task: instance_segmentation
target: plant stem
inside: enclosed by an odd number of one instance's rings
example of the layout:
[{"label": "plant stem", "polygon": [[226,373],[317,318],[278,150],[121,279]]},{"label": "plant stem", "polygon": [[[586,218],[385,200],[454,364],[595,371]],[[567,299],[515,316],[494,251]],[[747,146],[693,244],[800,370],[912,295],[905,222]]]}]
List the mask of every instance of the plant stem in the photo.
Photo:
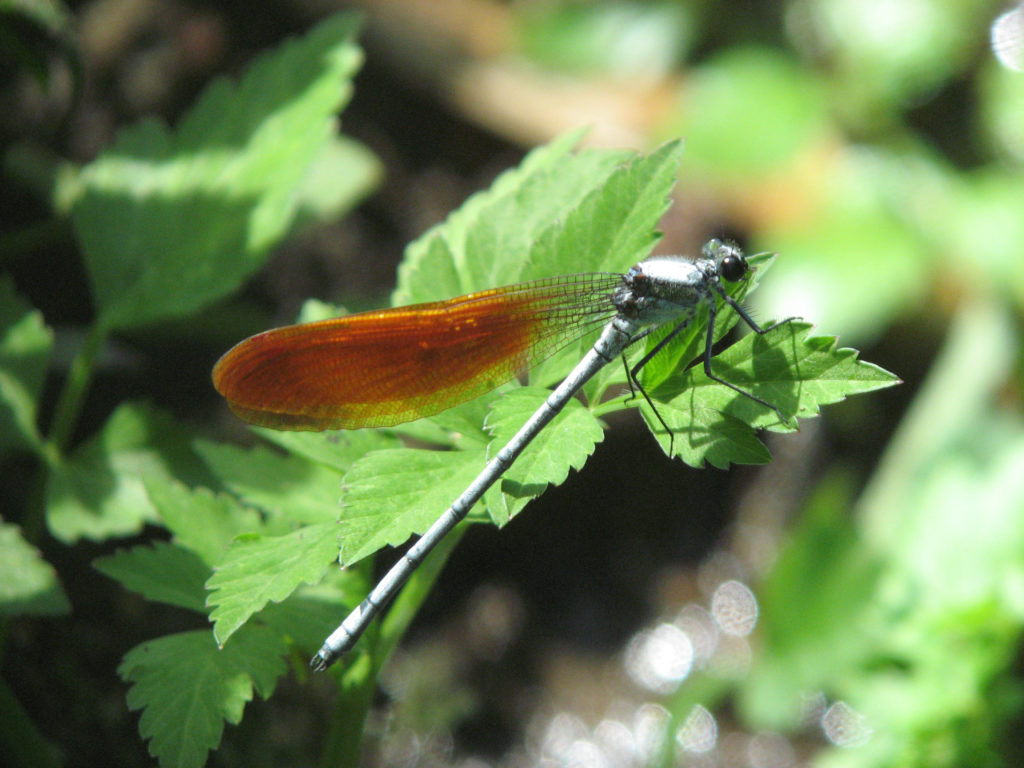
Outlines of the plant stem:
[{"label": "plant stem", "polygon": [[55,470],[61,462],[64,450],[74,431],[95,366],[95,361],[106,339],[107,331],[95,323],[89,330],[71,365],[65,384],[56,404],[47,439],[38,445],[38,452],[43,464],[38,469],[28,501],[22,523],[23,534],[28,542],[38,543],[44,526],[46,488],[49,474]]},{"label": "plant stem", "polygon": [[56,405],[48,441],[49,445],[59,453],[63,452],[73,432],[95,368],[95,361],[107,337],[107,328],[95,323],[90,329],[70,368],[67,380]]},{"label": "plant stem", "polygon": [[362,655],[348,668],[341,672],[336,668],[331,673],[339,682],[339,695],[335,705],[329,733],[322,752],[320,762],[321,766],[355,767],[359,765],[366,719],[376,689],[377,669],[368,656]]},{"label": "plant stem", "polygon": [[324,746],[320,763],[325,766],[358,766],[361,752],[366,720],[381,669],[408,628],[466,528],[465,522],[443,540],[427,558],[399,594],[383,618],[372,624],[357,648],[352,651],[354,659],[347,668],[340,662],[331,673],[339,682],[339,695],[330,732]]}]

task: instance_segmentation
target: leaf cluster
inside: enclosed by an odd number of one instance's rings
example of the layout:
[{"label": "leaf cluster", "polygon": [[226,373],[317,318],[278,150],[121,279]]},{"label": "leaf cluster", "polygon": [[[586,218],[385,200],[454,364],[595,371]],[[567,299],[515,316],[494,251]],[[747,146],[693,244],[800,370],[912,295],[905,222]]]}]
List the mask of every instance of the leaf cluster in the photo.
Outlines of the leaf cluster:
[{"label": "leaf cluster", "polygon": [[[118,671],[129,686],[128,705],[143,712],[139,729],[161,764],[201,765],[220,742],[225,723],[237,724],[255,694],[268,698],[291,663],[297,672],[343,612],[363,599],[372,573],[369,555],[424,531],[538,405],[593,339],[584,337],[531,371],[529,382],[518,382],[424,422],[378,432],[326,435],[261,433],[270,443],[243,448],[199,438],[196,431],[143,402],[122,402],[95,434],[70,451],[67,446],[99,355],[112,334],[190,316],[235,290],[262,265],[272,247],[307,219],[337,215],[362,195],[376,176],[376,164],[363,149],[336,134],[334,115],[347,101],[360,59],[352,17],[337,17],[258,59],[239,82],[215,81],[174,130],[154,120],[131,126],[95,162],[67,174],[56,197],[69,203],[97,314],[45,433],[39,428],[42,386],[53,355],[53,333],[7,281],[0,284],[0,450],[35,454],[43,469],[37,521],[61,542],[104,541],[138,534],[147,524],[166,528],[171,540],[134,546],[96,560],[98,570],[149,600],[200,615],[213,623],[213,631],[190,631],[149,640],[127,653]],[[647,154],[577,148],[580,131],[536,150],[409,247],[399,273],[395,303],[432,300],[487,287],[568,272],[622,271],[650,254],[678,172],[683,144],[672,141]],[[789,422],[686,366],[700,354],[704,320],[695,322],[644,376],[659,412],[675,433],[674,455],[694,467],[766,462],[769,456],[756,430],[790,431],[795,419],[815,416],[822,405],[893,384],[896,378],[824,337],[809,336],[809,323],[789,323],[765,336],[748,335],[714,360],[716,373],[779,405]],[[622,368],[610,365],[533,443],[472,516],[503,525],[543,491],[583,465],[604,433],[601,416],[639,404],[627,396]],[[352,661],[336,673],[350,732],[359,732],[381,664],[407,627],[447,553],[440,550],[426,565]],[[69,609],[55,574],[31,543],[36,533],[2,525],[3,613],[47,615]],[[666,451],[670,440],[645,403],[640,407]],[[738,318],[723,309],[717,334],[725,335]],[[410,449],[400,438],[419,439],[445,451]],[[750,280],[737,289],[738,301],[754,286]],[[769,259],[759,259],[757,277],[764,275]]]}]

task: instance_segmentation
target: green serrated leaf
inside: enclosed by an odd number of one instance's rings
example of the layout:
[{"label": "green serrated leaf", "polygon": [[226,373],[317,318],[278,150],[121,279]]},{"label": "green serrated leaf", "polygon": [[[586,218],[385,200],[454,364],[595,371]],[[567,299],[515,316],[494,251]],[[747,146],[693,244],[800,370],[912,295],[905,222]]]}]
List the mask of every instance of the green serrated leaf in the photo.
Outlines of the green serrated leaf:
[{"label": "green serrated leaf", "polygon": [[330,467],[310,462],[296,456],[287,456],[262,446],[247,449],[201,440],[195,443],[196,450],[221,482],[248,503],[268,512],[270,524],[285,527],[277,529],[280,533],[296,524],[311,524],[333,521],[337,518],[341,483],[341,474]]},{"label": "green serrated leaf", "polygon": [[[569,153],[578,136],[568,136],[527,156],[521,167],[502,175],[491,189],[474,197],[445,223],[430,232],[409,248],[396,301],[435,299],[446,295],[435,273],[475,275],[467,282],[452,281],[446,291],[450,293],[525,279],[579,271],[622,270],[645,256],[657,238],[654,228],[667,207],[683,145],[672,141],[649,155],[591,150],[574,155]],[[549,362],[535,365],[530,380],[548,383],[559,380],[579,358],[582,345],[593,341],[571,344]],[[423,282],[423,293],[417,293],[411,286],[418,280]],[[471,425],[451,428],[468,435]]]},{"label": "green serrated leaf", "polygon": [[542,235],[529,251],[529,271],[531,275],[546,276],[569,270],[576,272],[621,272],[647,257],[660,236],[656,231],[657,225],[670,204],[670,195],[675,183],[683,148],[682,141],[672,141],[645,155],[636,155],[620,161],[611,173],[591,186],[586,197],[577,204],[564,206],[565,210],[557,224],[545,226]]},{"label": "green serrated leaf", "polygon": [[[669,206],[683,146],[681,141],[667,143],[648,155],[637,155],[618,167],[577,206],[569,210],[562,220],[546,229],[530,252],[529,274],[537,276],[550,275],[562,272],[622,272],[647,257],[660,236],[656,231],[657,224]],[[593,342],[595,333],[569,345],[549,362],[534,366],[530,373],[531,383],[557,383]]]},{"label": "green serrated leaf", "polygon": [[150,500],[168,529],[174,534],[176,543],[196,554],[210,568],[221,562],[232,540],[238,535],[256,531],[260,528],[262,522],[258,513],[254,510],[243,507],[232,497],[225,494],[216,494],[204,488],[191,489],[178,482],[161,478],[147,477],[144,481],[145,489]]},{"label": "green serrated leaf", "polygon": [[204,583],[210,574],[210,568],[194,553],[165,542],[157,541],[151,546],[140,546],[127,550],[122,550],[113,555],[98,558],[92,563],[98,570],[128,589],[140,593],[149,600],[168,604],[205,614],[205,594]]},{"label": "green serrated leaf", "polygon": [[39,551],[22,537],[19,527],[8,523],[0,522],[0,616],[10,617],[22,615],[50,616],[66,614],[70,610],[70,605],[57,579],[56,572],[42,557]]},{"label": "green serrated leaf", "polygon": [[370,430],[315,432],[282,431],[256,427],[251,429],[265,439],[292,453],[340,472],[346,472],[356,459],[373,450],[399,447],[399,440],[381,431]]},{"label": "green serrated leaf", "polygon": [[233,543],[207,583],[210,594],[208,603],[213,609],[210,615],[217,641],[222,644],[255,613],[259,611],[270,601],[281,602],[291,595],[299,585],[317,583],[338,555],[338,527],[334,522],[304,527],[281,536],[239,538]]},{"label": "green serrated leaf", "polygon": [[[468,448],[474,448],[485,445],[488,441],[488,436],[484,428],[484,423],[491,406],[505,392],[512,390],[518,386],[518,382],[511,382],[487,394],[442,412],[428,420],[420,420],[420,422],[431,422],[440,428],[447,439],[436,441],[436,445]],[[405,435],[412,436],[411,432],[402,424],[395,430]],[[417,439],[424,439],[425,435],[421,432]]]},{"label": "green serrated leaf", "polygon": [[336,113],[350,96],[352,79],[362,55],[352,41],[358,25],[354,16],[336,16],[322,23],[302,39],[291,41],[254,62],[237,86],[221,79],[211,84],[174,132],[152,119],[123,130],[114,145],[81,172],[80,191],[71,215],[83,248],[102,327],[109,329],[132,327],[166,318],[186,315],[231,292],[262,263],[269,250],[294,225],[298,196],[309,167],[331,140]]},{"label": "green serrated leaf", "polygon": [[220,650],[208,631],[182,633],[146,642],[129,651],[118,670],[121,679],[132,685],[126,697],[131,710],[144,710],[140,722],[140,734],[150,741],[149,750],[163,765],[190,768],[204,765],[208,752],[219,745],[225,723],[239,723],[245,706],[253,697],[254,690],[264,698],[271,696],[277,679],[288,671],[283,656],[288,649],[281,638],[263,627],[246,627],[235,635],[231,643]]},{"label": "green serrated leaf", "polygon": [[[603,429],[597,420],[578,400],[572,399],[529,445],[502,478],[501,487],[503,492],[519,498],[539,496],[549,485],[560,485],[568,476],[569,468],[580,469],[603,437]],[[509,393],[495,403],[487,420],[487,426],[494,436],[489,451],[491,455],[505,445],[542,404],[550,392],[545,389],[525,387]]]},{"label": "green serrated leaf", "polygon": [[53,332],[46,326],[41,315],[17,294],[9,278],[3,275],[0,279],[0,451],[16,447],[28,447],[41,452],[43,441],[36,426],[37,404],[52,351]]},{"label": "green serrated leaf", "polygon": [[47,515],[51,532],[59,539],[70,542],[83,537],[98,540],[137,533],[145,523],[156,522],[157,514],[146,493],[142,478],[174,478],[199,484],[209,484],[211,477],[191,447],[193,435],[170,417],[143,404],[126,403],[114,411],[100,433],[79,448],[49,475],[47,489]]},{"label": "green serrated leaf", "polygon": [[[521,168],[502,176],[493,189],[480,195],[410,249],[404,286],[396,295],[405,298],[435,298],[436,283],[419,296],[412,286],[424,278],[428,265],[438,266],[442,275],[466,269],[484,280],[502,272],[488,255],[498,243],[529,256],[516,275],[565,271],[566,262],[597,269],[617,268],[643,258],[655,240],[654,227],[666,208],[682,145],[672,142],[649,155],[607,156],[613,166],[589,160],[579,178],[573,176],[571,144],[564,140],[529,156]],[[786,430],[771,411],[706,378],[698,368],[679,376],[679,368],[701,354],[705,340],[706,311],[645,369],[645,381],[653,397],[665,402],[663,417],[679,435],[673,451],[695,466],[767,462],[770,457],[754,430],[768,425]],[[344,562],[351,562],[386,544],[396,545],[430,525],[476,475],[483,463],[467,464],[447,456],[422,459],[426,464],[404,477],[393,467],[386,467],[387,454],[375,454],[355,465],[346,479],[345,503],[352,506],[343,515]],[[796,342],[793,325],[774,330],[768,338],[755,336],[716,360],[715,372],[794,415],[815,414],[818,405],[895,382],[895,378],[868,365],[826,373],[824,359],[834,352],[815,341]],[[582,409],[587,422],[577,424],[566,416],[565,426],[555,431],[550,425],[503,479],[504,497],[490,490],[484,498],[493,519],[500,524],[524,506],[521,499],[540,493],[547,484],[562,481],[569,466],[580,466],[601,434],[592,416]],[[509,398],[507,394],[494,400],[510,410],[507,424],[491,445],[503,444],[539,404]],[[570,179],[582,193],[572,198],[562,192],[561,214],[544,209],[533,198],[534,190],[556,186]],[[559,380],[580,357],[576,349],[531,372],[543,382]],[[523,215],[529,223],[540,209],[547,218],[526,230],[540,233],[533,244],[521,244],[504,217]],[[722,301],[715,330],[715,340],[722,338],[738,318],[735,312]],[[729,289],[739,301],[756,285],[753,277]],[[762,274],[773,258],[771,254],[755,254],[749,261]],[[659,421],[646,416],[666,448],[670,439]],[[603,385],[623,375],[617,368],[601,377]],[[473,272],[472,262],[485,260],[488,272]],[[815,380],[830,375],[838,379],[829,385]],[[430,474],[443,471],[449,474],[442,483]],[[474,285],[461,283],[447,290],[466,290]],[[573,425],[592,430],[587,434],[574,433]],[[405,485],[420,470],[426,476]],[[580,441],[588,448],[575,455]]]},{"label": "green serrated leaf", "polygon": [[664,451],[680,458],[690,466],[701,468],[707,463],[719,468],[726,468],[731,464],[765,464],[771,460],[771,455],[758,437],[755,430],[742,420],[718,410],[700,407],[691,393],[690,397],[682,396],[669,403],[657,403],[658,412],[672,431],[671,438],[645,402],[640,406],[642,414]]},{"label": "green serrated leaf", "polygon": [[421,534],[450,506],[482,469],[486,461],[484,449],[449,452],[401,449],[372,452],[357,462],[345,477],[340,528],[341,560],[344,565],[349,565],[387,545],[399,546],[413,534]]},{"label": "green serrated leaf", "polygon": [[[539,276],[526,271],[532,246],[540,235],[577,205],[618,166],[630,158],[634,153],[605,150],[590,150],[574,154],[570,153],[582,134],[577,131],[531,152],[518,168],[503,173],[488,190],[476,194],[446,220],[410,245],[399,271],[399,282],[393,297],[394,305],[443,299],[477,290],[500,286]],[[578,267],[558,271],[580,271]]]},{"label": "green serrated leaf", "polygon": [[[848,395],[872,391],[899,383],[898,377],[878,367],[858,360],[855,349],[838,349],[834,337],[805,337],[811,324],[793,320],[763,335],[750,334],[712,360],[713,373],[779,408],[786,415],[808,417],[817,415],[821,406],[843,400]],[[676,436],[673,441],[645,402],[640,406],[645,418],[666,452],[672,442],[673,452],[690,465],[700,467],[706,461],[722,468],[730,463],[762,463],[770,458],[754,434],[754,430],[765,427],[778,431],[792,430],[792,425],[781,423],[776,412],[705,376],[702,366],[695,366],[650,394],[658,401],[658,411]]]},{"label": "green serrated leaf", "polygon": [[[368,568],[345,569],[330,567],[324,579],[319,584],[299,586],[291,597],[280,603],[269,603],[258,615],[258,620],[292,640],[301,649],[310,655],[321,647],[323,641],[336,627],[340,618],[352,607],[363,599],[371,587],[368,577]],[[337,545],[333,554],[337,556]]]}]

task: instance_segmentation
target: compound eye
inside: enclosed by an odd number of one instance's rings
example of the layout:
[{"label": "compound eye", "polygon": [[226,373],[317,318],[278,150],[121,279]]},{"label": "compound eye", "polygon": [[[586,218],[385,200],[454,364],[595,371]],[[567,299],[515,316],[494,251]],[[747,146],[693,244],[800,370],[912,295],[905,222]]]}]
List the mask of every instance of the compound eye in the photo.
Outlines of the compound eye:
[{"label": "compound eye", "polygon": [[748,266],[745,259],[740,255],[733,253],[725,256],[721,261],[719,269],[721,277],[730,282],[736,282],[742,279],[746,274],[748,270]]}]

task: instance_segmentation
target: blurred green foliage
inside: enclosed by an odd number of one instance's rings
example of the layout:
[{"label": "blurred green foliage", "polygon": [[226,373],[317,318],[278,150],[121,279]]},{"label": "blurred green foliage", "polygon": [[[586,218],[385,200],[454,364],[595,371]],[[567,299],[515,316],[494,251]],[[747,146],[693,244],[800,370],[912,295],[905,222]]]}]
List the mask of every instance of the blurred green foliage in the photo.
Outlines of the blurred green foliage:
[{"label": "blurred green foliage", "polygon": [[[760,246],[784,254],[752,302],[768,317],[799,313],[848,342],[871,343],[901,323],[929,336],[946,327],[941,351],[885,454],[862,491],[841,464],[826,473],[761,590],[763,614],[751,673],[723,687],[696,676],[669,705],[678,724],[695,707],[731,693],[748,728],[808,734],[806,695],[815,691],[857,713],[864,740],[819,751],[810,764],[825,766],[919,766],[1006,765],[1020,759],[1020,721],[1024,690],[1014,672],[1024,618],[1024,426],[1021,414],[1022,313],[1024,297],[1024,74],[1000,66],[988,48],[989,26],[1005,5],[997,2],[798,0],[784,4],[778,38],[716,49],[683,72],[669,119],[653,128],[656,136],[686,136],[681,195],[702,206],[719,207]],[[720,28],[727,4],[685,4],[707,29]],[[600,17],[621,4],[554,4],[553,18],[586,13]],[[650,34],[656,50],[665,27]]]},{"label": "blurred green foliage", "polygon": [[[770,572],[757,587],[762,614],[749,673],[733,677],[701,669],[664,702],[675,728],[699,705],[712,709],[729,701],[742,727],[805,738],[817,766],[997,766],[1020,761],[1023,694],[1016,665],[1024,614],[1024,443],[1021,383],[1024,246],[1024,74],[1001,67],[988,50],[988,26],[1005,4],[972,0],[791,0],[785,3],[619,2],[514,3],[517,55],[553,74],[669,85],[670,104],[649,128],[650,144],[686,136],[677,205],[708,211],[759,247],[783,254],[752,301],[765,318],[800,314],[848,344],[868,345],[901,328],[908,359],[939,345],[939,352],[879,462],[848,455],[825,468]],[[239,92],[221,82],[177,132],[153,121],[135,126],[83,173],[71,167],[54,177],[54,210],[71,214],[97,304],[97,318],[52,415],[39,413],[43,381],[53,356],[52,331],[6,279],[0,282],[0,448],[5,456],[33,454],[47,471],[27,516],[0,529],[2,614],[40,617],[68,610],[57,573],[34,548],[44,526],[60,541],[124,536],[159,518],[195,556],[162,544],[98,561],[97,568],[157,602],[205,611],[204,582],[218,554],[255,524],[244,502],[269,510],[266,533],[276,552],[315,550],[324,568],[332,558],[329,522],[317,517],[357,455],[397,444],[379,436],[355,436],[330,446],[301,435],[268,435],[294,456],[194,442],[191,433],[151,405],[125,402],[93,437],[67,451],[93,368],[111,333],[184,316],[233,291],[262,264],[272,245],[304,222],[339,216],[374,185],[379,169],[365,149],[332,131],[358,62],[352,22],[334,22],[259,71]],[[207,631],[174,636],[131,651],[120,670],[133,685],[129,706],[158,702],[141,726],[159,754],[197,765],[254,694],[270,695],[289,649],[282,636],[315,646],[339,613],[337,582],[348,595],[365,593],[369,573],[355,568],[325,587],[299,587],[299,599],[276,606],[280,585],[268,584],[258,598],[217,617],[226,636],[254,611],[274,631],[244,626],[223,656]],[[21,14],[18,3],[2,3],[0,12],[32,27],[27,37],[5,20],[0,31],[22,42],[23,64],[43,83],[48,49],[73,59],[64,14]],[[342,674],[334,739],[358,743],[376,672],[363,657]],[[179,681],[206,672],[206,695],[221,707],[189,722],[187,703],[162,696]],[[5,687],[5,716],[24,733],[24,764],[47,765],[49,758]],[[818,696],[834,711],[852,712],[846,743],[808,714],[807,698]],[[265,540],[237,541],[238,560],[266,568]],[[182,210],[223,223],[217,233],[183,226]],[[864,405],[857,418],[879,432],[892,428]],[[302,523],[320,535],[296,542],[289,526]],[[294,567],[289,589],[320,572]],[[226,271],[215,263],[228,250],[237,258]],[[161,249],[137,250],[156,231]],[[411,611],[399,603],[393,613],[407,623]],[[400,637],[402,626],[381,630],[386,638]],[[181,483],[226,490],[218,495]]]}]

